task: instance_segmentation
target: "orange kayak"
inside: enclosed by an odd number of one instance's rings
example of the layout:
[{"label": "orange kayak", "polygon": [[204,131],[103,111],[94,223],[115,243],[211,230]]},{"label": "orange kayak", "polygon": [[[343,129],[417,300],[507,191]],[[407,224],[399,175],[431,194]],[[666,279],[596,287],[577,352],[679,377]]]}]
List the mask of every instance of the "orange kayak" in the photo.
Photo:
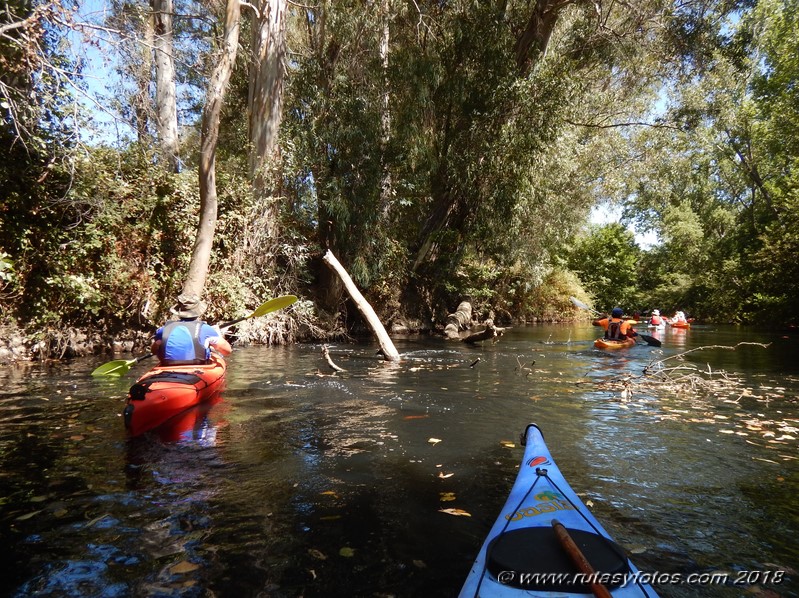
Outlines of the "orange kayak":
[{"label": "orange kayak", "polygon": [[690,323],[686,322],[674,322],[676,323],[671,323],[670,325],[675,328],[684,328],[686,329],[691,327]]},{"label": "orange kayak", "polygon": [[132,436],[139,435],[162,424],[174,416],[188,409],[213,398],[224,388],[227,365],[224,358],[213,353],[209,364],[193,365],[156,366],[143,375],[130,389],[123,414],[125,426]]},{"label": "orange kayak", "polygon": [[601,338],[597,338],[594,342],[595,348],[610,350],[620,349],[633,346],[637,343],[634,338],[628,338],[621,340],[617,340]]}]

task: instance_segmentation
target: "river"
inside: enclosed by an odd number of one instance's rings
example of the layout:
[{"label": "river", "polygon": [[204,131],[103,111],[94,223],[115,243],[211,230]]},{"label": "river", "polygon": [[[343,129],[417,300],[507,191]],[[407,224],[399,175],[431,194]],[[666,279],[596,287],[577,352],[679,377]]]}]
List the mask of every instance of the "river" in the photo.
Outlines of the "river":
[{"label": "river", "polygon": [[[540,325],[511,328],[496,342],[474,347],[437,338],[411,336],[394,339],[403,361],[395,365],[378,359],[376,343],[330,344],[331,358],[346,371],[332,376],[318,345],[236,348],[229,361],[227,388],[219,401],[156,433],[128,439],[120,416],[128,386],[147,368],[145,361],[121,379],[92,378],[89,373],[106,359],[83,358],[60,364],[27,364],[0,368],[0,528],[3,569],[0,594],[11,596],[423,596],[456,597],[484,538],[503,505],[523,453],[518,436],[529,422],[537,423],[567,480],[643,572],[728,574],[728,583],[653,584],[661,596],[799,596],[799,358],[799,337],[735,327],[705,326],[659,332],[662,348],[642,344],[619,352],[603,352],[592,347],[598,330],[588,325]],[[643,370],[665,373],[681,382],[654,384]],[[696,387],[698,368],[719,386]],[[461,509],[470,516],[444,513],[447,508]]]}]

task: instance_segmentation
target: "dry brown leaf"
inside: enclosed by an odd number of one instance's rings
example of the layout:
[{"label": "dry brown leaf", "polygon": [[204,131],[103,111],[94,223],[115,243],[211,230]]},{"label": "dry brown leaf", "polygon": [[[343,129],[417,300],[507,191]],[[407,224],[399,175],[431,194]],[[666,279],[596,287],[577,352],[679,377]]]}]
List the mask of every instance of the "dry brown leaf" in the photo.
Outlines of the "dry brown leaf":
[{"label": "dry brown leaf", "polygon": [[440,492],[440,501],[443,502],[447,502],[456,500],[456,495],[452,492]]},{"label": "dry brown leaf", "polygon": [[430,443],[434,445],[441,442],[443,440],[436,438],[432,438],[432,437],[428,439],[428,443]]},{"label": "dry brown leaf", "polygon": [[42,510],[38,510],[20,516],[15,519],[17,521],[24,521],[32,518],[42,512]]},{"label": "dry brown leaf", "polygon": [[471,514],[461,509],[455,508],[449,508],[447,509],[439,509],[440,512],[456,516],[464,516],[471,517]]},{"label": "dry brown leaf", "polygon": [[195,564],[188,561],[182,561],[170,567],[170,573],[173,575],[188,573],[196,570],[200,568],[200,566]]},{"label": "dry brown leaf", "polygon": [[453,473],[449,473],[445,474],[444,472],[439,472],[438,477],[442,479],[445,479],[453,476],[455,474]]},{"label": "dry brown leaf", "polygon": [[327,556],[323,553],[317,549],[313,548],[309,548],[311,549],[308,549],[308,554],[314,558],[318,560],[326,560]]}]

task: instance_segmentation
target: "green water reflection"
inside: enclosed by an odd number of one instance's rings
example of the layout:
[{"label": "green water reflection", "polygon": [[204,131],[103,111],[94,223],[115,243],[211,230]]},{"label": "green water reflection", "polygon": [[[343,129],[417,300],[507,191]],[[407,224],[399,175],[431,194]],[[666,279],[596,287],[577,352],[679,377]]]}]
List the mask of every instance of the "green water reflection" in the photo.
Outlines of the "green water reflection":
[{"label": "green water reflection", "polygon": [[[144,366],[120,380],[93,379],[88,375],[102,360],[87,359],[60,366],[24,366],[0,369],[0,421],[2,556],[9,569],[0,582],[3,595],[78,596],[303,596],[455,596],[514,479],[522,452],[517,439],[528,422],[538,422],[562,471],[610,533],[629,550],[640,569],[651,572],[789,571],[783,584],[656,586],[662,596],[741,596],[769,590],[783,596],[799,596],[797,492],[799,488],[798,338],[731,327],[696,327],[684,333],[661,332],[662,349],[641,345],[617,354],[599,352],[590,343],[597,333],[589,326],[537,326],[511,329],[498,343],[476,348],[429,338],[395,339],[403,363],[379,362],[372,344],[330,346],[333,360],[348,371],[332,377],[318,346],[237,348],[230,360],[228,387],[219,404],[186,416],[177,426],[132,440],[125,436],[120,415],[126,390]],[[722,346],[685,355],[686,363],[738,375],[747,394],[697,397],[665,387],[640,385],[626,398],[609,381],[638,376],[649,363],[699,346]],[[471,517],[442,514],[444,508],[462,509]],[[741,342],[772,344],[726,349]]]}]

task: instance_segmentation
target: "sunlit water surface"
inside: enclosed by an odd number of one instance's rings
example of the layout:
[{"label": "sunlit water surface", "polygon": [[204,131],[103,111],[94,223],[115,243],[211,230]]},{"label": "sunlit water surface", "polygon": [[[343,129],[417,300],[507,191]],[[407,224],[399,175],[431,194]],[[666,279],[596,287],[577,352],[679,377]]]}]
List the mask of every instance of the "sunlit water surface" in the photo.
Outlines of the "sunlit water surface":
[{"label": "sunlit water surface", "polygon": [[[473,347],[426,336],[395,339],[402,363],[390,365],[375,356],[376,344],[331,345],[331,358],[348,371],[332,376],[318,345],[237,348],[229,360],[228,385],[219,402],[144,437],[127,439],[120,416],[127,388],[146,368],[143,363],[122,379],[94,379],[88,374],[105,359],[79,359],[69,364],[0,367],[0,522],[3,596],[456,596],[484,538],[505,501],[523,453],[517,438],[529,422],[538,423],[562,472],[607,529],[645,572],[679,574],[754,571],[786,571],[782,584],[764,583],[760,573],[741,585],[654,585],[662,596],[799,596],[799,450],[799,338],[730,327],[701,327],[660,333],[662,349],[643,344],[619,353],[600,352],[590,344],[598,332],[590,326],[544,326],[512,328],[497,343]],[[686,354],[685,361],[721,375],[740,377],[740,392],[698,395],[639,381],[644,367],[671,355],[710,345],[719,347]],[[623,396],[618,381],[634,375],[633,396]],[[472,516],[453,516],[441,510],[459,508]]]}]

